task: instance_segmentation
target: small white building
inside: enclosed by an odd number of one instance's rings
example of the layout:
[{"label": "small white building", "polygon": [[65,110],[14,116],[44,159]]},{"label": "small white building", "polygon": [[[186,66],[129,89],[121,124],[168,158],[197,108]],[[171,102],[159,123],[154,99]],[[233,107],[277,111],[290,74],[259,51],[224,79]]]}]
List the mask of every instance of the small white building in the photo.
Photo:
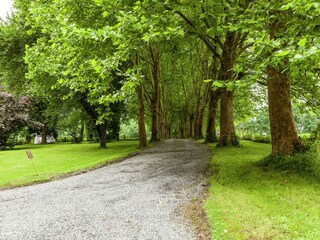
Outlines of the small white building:
[{"label": "small white building", "polygon": [[[40,135],[36,135],[34,140],[34,144],[41,144],[42,142],[42,136]],[[56,141],[54,137],[52,136],[47,136],[47,143],[55,143]]]}]

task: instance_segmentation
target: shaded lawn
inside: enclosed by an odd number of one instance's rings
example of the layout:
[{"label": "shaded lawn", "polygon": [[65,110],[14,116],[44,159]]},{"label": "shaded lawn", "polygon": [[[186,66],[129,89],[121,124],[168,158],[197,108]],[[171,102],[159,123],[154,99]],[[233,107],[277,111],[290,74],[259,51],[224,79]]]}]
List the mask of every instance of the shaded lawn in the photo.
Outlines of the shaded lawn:
[{"label": "shaded lawn", "polygon": [[[12,150],[0,151],[0,187],[6,187],[26,185],[37,182],[47,181],[58,176],[97,167],[122,158],[127,156],[131,153],[137,152],[138,141],[121,141],[121,142],[107,143],[108,149],[100,149],[98,144],[92,143],[73,144],[69,143],[64,143],[41,145],[27,145],[17,146]],[[34,161],[38,175],[36,173],[31,161],[27,159],[26,150],[31,150],[34,157]]]},{"label": "shaded lawn", "polygon": [[242,141],[242,148],[216,148],[212,144],[213,152],[213,157],[211,162],[213,174],[210,181],[211,185],[208,198],[205,207],[212,226],[213,239],[304,239],[313,240],[320,239],[320,181],[307,176],[303,176],[287,172],[265,171],[254,165],[260,160],[271,152],[271,146],[267,144],[255,143],[246,141]]}]

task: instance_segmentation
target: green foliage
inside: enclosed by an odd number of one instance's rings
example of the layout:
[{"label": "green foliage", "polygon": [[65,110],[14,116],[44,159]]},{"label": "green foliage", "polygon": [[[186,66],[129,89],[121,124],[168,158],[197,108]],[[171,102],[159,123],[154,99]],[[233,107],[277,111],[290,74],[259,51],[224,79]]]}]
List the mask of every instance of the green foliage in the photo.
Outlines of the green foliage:
[{"label": "green foliage", "polygon": [[[270,134],[265,106],[267,101],[264,86],[257,85],[266,83],[266,67],[272,65],[280,68],[292,77],[293,91],[298,104],[304,102],[316,110],[319,103],[320,93],[318,70],[319,66],[319,23],[317,19],[320,5],[313,1],[247,1],[180,1],[168,0],[164,2],[160,1],[85,0],[73,1],[58,0],[54,1],[40,0],[36,1],[16,0],[15,5],[17,12],[8,24],[2,24],[0,34],[0,66],[5,84],[17,92],[26,91],[35,98],[51,95],[47,98],[51,103],[58,99],[69,101],[80,96],[80,101],[96,124],[104,124],[118,131],[119,113],[115,114],[111,106],[131,99],[137,84],[142,82],[146,91],[147,119],[151,110],[150,106],[153,91],[150,49],[157,49],[160,53],[161,102],[164,119],[161,119],[166,129],[172,129],[173,136],[179,136],[182,128],[189,124],[187,119],[196,117],[203,105],[207,104],[208,80],[212,81],[213,89],[226,88],[230,91],[235,91],[235,120],[238,124],[238,129],[248,132],[258,132],[257,135]],[[227,34],[235,35],[235,66],[227,72],[232,71],[232,79],[221,81],[218,75],[225,48]],[[297,127],[305,132],[311,131],[312,121],[304,117],[299,119]],[[279,29],[276,38],[270,38],[269,24],[274,21],[279,21]],[[58,116],[49,116],[50,109],[44,113],[49,127],[53,129]],[[140,58],[139,63],[134,64],[136,57]],[[117,133],[113,134],[110,138],[116,138]]]},{"label": "green foliage", "polygon": [[136,120],[132,119],[130,119],[127,123],[123,124],[121,124],[120,129],[120,138],[125,139],[135,139],[139,138],[138,129],[138,125]]},{"label": "green foliage", "polygon": [[80,135],[84,133],[80,131],[84,131],[84,121],[88,119],[88,117],[84,112],[80,110],[82,108],[70,108],[68,113],[64,112],[63,117],[61,117],[57,127],[60,131],[69,133],[67,134],[72,137],[74,143],[80,143],[83,139],[82,140]]},{"label": "green foliage", "polygon": [[241,139],[250,141],[254,142],[263,143],[269,143],[270,145],[271,141],[271,136],[269,135],[262,135],[250,134],[246,134],[242,136]]}]

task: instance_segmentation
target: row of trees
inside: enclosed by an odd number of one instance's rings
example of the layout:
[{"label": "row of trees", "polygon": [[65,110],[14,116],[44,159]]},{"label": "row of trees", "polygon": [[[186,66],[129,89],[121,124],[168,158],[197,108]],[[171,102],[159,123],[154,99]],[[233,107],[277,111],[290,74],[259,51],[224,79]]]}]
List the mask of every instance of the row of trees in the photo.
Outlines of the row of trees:
[{"label": "row of trees", "polygon": [[[1,25],[1,67],[5,86],[12,91],[39,97],[45,97],[50,105],[72,104],[80,107],[93,122],[99,137],[101,147],[105,147],[107,128],[116,129],[124,115],[137,115],[139,130],[140,147],[146,146],[147,140],[145,126],[146,116],[151,124],[151,141],[156,141],[178,135],[182,137],[205,138],[209,142],[217,140],[216,124],[220,126],[218,144],[222,146],[239,145],[235,130],[235,120],[241,120],[251,109],[268,104],[273,148],[272,153],[290,154],[304,149],[297,133],[291,106],[292,91],[298,104],[306,103],[310,107],[315,107],[318,97],[319,43],[317,18],[320,6],[316,1],[275,1],[255,0],[202,1],[168,0],[161,2],[153,0],[136,1],[118,0],[81,0],[77,1],[15,0],[16,13],[9,21]],[[263,94],[259,97],[259,88],[267,88],[268,103],[264,102]]]}]

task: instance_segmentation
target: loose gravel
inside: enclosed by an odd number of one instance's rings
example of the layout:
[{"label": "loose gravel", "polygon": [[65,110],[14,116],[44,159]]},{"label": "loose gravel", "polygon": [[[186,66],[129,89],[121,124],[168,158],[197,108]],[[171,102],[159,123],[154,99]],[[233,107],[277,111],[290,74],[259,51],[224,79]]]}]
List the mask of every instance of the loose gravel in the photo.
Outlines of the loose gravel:
[{"label": "loose gravel", "polygon": [[41,240],[50,239],[98,239],[111,240],[144,239],[186,240],[197,238],[191,227],[181,210],[183,205],[203,194],[206,180],[205,171],[207,169],[210,152],[206,147],[190,140],[169,140],[158,145],[120,163],[114,164],[83,174],[57,181],[21,188],[0,191],[0,239],[6,240],[25,239]]}]

